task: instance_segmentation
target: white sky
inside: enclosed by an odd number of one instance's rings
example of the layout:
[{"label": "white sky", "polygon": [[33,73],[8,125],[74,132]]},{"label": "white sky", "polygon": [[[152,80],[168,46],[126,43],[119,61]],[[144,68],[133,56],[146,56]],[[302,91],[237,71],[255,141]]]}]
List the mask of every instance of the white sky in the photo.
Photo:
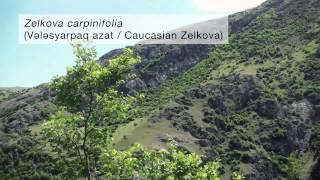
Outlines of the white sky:
[{"label": "white sky", "polygon": [[217,11],[243,11],[243,10],[258,6],[258,5],[267,0],[191,0],[193,5],[197,8],[202,11],[210,12]]}]

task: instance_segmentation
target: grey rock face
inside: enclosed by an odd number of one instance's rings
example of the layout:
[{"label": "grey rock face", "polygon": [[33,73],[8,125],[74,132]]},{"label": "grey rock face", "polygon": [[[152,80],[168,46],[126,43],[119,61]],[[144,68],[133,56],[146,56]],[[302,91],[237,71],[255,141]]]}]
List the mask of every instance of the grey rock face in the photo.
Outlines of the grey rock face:
[{"label": "grey rock face", "polygon": [[268,118],[276,118],[278,115],[280,111],[280,106],[278,102],[274,99],[262,99],[258,101],[256,106],[256,110],[260,116]]},{"label": "grey rock face", "polygon": [[208,100],[208,105],[212,108],[219,111],[224,114],[227,114],[231,112],[239,110],[247,106],[249,102],[256,100],[260,95],[259,89],[260,85],[256,78],[252,76],[241,76],[237,74],[221,79],[222,83],[218,90],[214,92]]},{"label": "grey rock face", "polygon": [[[135,66],[135,73],[137,74],[137,78],[126,83],[121,89],[122,91],[126,93],[131,91],[144,90],[147,88],[157,86],[160,82],[169,78],[173,78],[183,72],[187,70],[200,61],[208,56],[209,51],[211,50],[212,46],[206,45],[136,45],[132,47],[135,54],[140,55],[142,62]],[[112,58],[123,51],[119,49],[110,52],[101,57],[100,60],[101,64],[106,64],[109,58]]]}]

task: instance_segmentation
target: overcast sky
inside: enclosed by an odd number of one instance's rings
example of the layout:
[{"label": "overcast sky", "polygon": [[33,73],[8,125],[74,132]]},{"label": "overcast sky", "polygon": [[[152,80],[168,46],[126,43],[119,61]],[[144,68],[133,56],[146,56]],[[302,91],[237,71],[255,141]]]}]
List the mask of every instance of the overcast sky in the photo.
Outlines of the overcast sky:
[{"label": "overcast sky", "polygon": [[[0,36],[1,41],[0,56],[0,87],[22,86],[27,87],[35,86],[48,81],[54,76],[64,74],[66,65],[72,65],[74,61],[71,48],[67,45],[19,45],[17,36],[18,30],[18,14],[46,14],[50,13],[59,14],[82,14],[86,13],[107,14],[124,13],[128,14],[132,13],[147,14],[147,13],[160,14],[169,13],[194,14],[209,13],[217,16],[223,16],[254,7],[262,3],[265,0],[0,0],[0,25],[1,29]],[[100,56],[112,49],[122,47],[125,45],[98,45],[97,50]]]}]

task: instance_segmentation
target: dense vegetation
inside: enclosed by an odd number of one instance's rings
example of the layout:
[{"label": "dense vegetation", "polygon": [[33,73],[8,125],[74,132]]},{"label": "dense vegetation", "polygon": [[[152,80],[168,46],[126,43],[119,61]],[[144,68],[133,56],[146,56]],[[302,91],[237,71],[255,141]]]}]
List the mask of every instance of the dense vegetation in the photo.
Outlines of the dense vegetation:
[{"label": "dense vegetation", "polygon": [[[293,2],[287,1],[278,6],[289,11],[276,12],[272,9],[258,16],[240,32],[232,34],[230,46],[214,47],[210,56],[176,78],[164,81],[157,87],[145,92],[146,100],[141,104],[142,112],[146,112],[155,107],[160,108],[148,118],[152,122],[163,122],[163,117],[171,122],[174,127],[190,134],[197,139],[193,142],[213,158],[219,157],[225,165],[224,169],[240,170],[250,178],[272,179],[280,176],[289,179],[308,178],[307,170],[317,159],[318,146],[319,94],[319,37],[319,25],[310,22],[319,22],[319,18],[314,13],[319,5],[319,1],[308,1],[307,5],[302,5],[302,1]],[[127,128],[123,134],[127,137],[139,132]],[[127,126],[132,129],[140,129],[146,126],[138,120],[134,127]],[[178,141],[187,146],[191,150],[196,149],[177,136]],[[121,140],[129,144],[135,141],[129,139]],[[166,128],[163,133],[170,132],[170,127]],[[150,130],[162,125],[156,124]],[[311,133],[311,139],[308,139],[307,133]],[[145,139],[138,142],[150,142]],[[309,27],[309,31],[305,31],[305,27]],[[309,152],[309,142],[312,149]],[[292,23],[293,16],[296,22]],[[275,20],[279,16],[283,17]]]},{"label": "dense vegetation", "polygon": [[[104,177],[107,179],[133,179],[137,178],[156,179],[189,179],[208,180],[206,179],[214,180],[219,179],[219,172],[220,164],[217,162],[210,162],[203,166],[201,165],[202,163],[201,157],[195,154],[196,153],[188,154],[177,150],[173,144],[169,144],[168,150],[163,150],[155,152],[150,152],[143,150],[138,144],[125,151],[121,151],[113,150],[104,154],[102,158],[105,166],[103,168],[105,172]],[[242,179],[242,177],[234,173],[234,179],[236,180]]]},{"label": "dense vegetation", "polygon": [[[88,179],[95,179],[101,177],[108,179],[134,179],[138,178],[157,179],[219,179],[219,163],[215,162],[211,162],[203,165],[200,156],[194,154],[186,154],[181,151],[177,151],[173,145],[169,145],[169,151],[164,150],[156,152],[149,152],[142,149],[137,145],[126,151],[111,150],[110,146],[112,134],[117,125],[125,122],[128,117],[129,111],[133,111],[132,106],[135,100],[134,96],[118,94],[118,87],[130,78],[135,76],[129,71],[132,66],[140,61],[138,57],[135,57],[130,49],[125,49],[122,54],[110,60],[106,66],[102,67],[96,61],[96,54],[94,48],[86,48],[79,45],[74,45],[76,60],[76,64],[73,68],[68,68],[67,75],[54,79],[50,86],[56,94],[56,103],[63,109],[50,117],[49,121],[44,123],[41,136],[44,138],[43,144],[49,146],[47,150],[49,154],[56,156],[58,161],[57,165],[61,171],[56,175],[61,178],[72,179],[84,177]],[[234,179],[241,179],[241,176],[234,174]]]},{"label": "dense vegetation", "polygon": [[55,115],[51,117],[49,121],[44,124],[44,128],[42,134],[47,140],[53,151],[64,161],[61,165],[65,165],[68,170],[64,177],[74,178],[84,176],[90,179],[94,178],[101,154],[103,149],[107,147],[112,135],[112,125],[121,123],[125,119],[127,119],[127,115],[134,98],[130,96],[124,96],[118,93],[117,89],[121,83],[130,76],[130,68],[135,64],[139,62],[139,59],[132,56],[132,52],[128,49],[121,55],[109,61],[108,65],[104,67],[100,66],[96,61],[96,51],[92,48],[85,48],[80,45],[75,45],[76,64],[73,68],[68,68],[67,75],[53,80],[51,87],[56,94],[57,104],[64,108]]},{"label": "dense vegetation", "polygon": [[[82,177],[91,175],[107,179],[143,177],[147,179],[196,179],[217,178],[230,179],[233,172],[239,172],[249,179],[319,179],[319,169],[320,129],[319,125],[320,109],[320,14],[318,0],[270,0],[258,8],[230,16],[231,32],[229,45],[211,46],[208,55],[190,68],[184,69],[171,76],[168,72],[194,63],[192,53],[197,54],[203,46],[144,46],[144,51],[133,46],[133,51],[123,50],[127,55],[120,55],[118,59],[109,58],[107,62],[135,58],[135,54],[141,55],[141,65],[137,65],[135,74],[119,73],[109,74],[110,68],[107,63],[103,67],[92,61],[95,53],[91,50],[78,49],[80,56],[88,53],[91,60],[80,58],[77,66],[68,70],[68,76],[56,79],[52,85],[56,92],[51,94],[45,90],[41,91],[43,95],[36,98],[44,100],[57,98],[58,110],[52,104],[45,106],[31,98],[35,92],[28,92],[22,96],[12,97],[13,102],[22,99],[30,103],[26,105],[13,106],[18,111],[32,112],[29,104],[34,104],[33,108],[42,112],[46,116],[39,116],[41,120],[48,119],[42,135],[38,133],[41,128],[40,123],[29,124],[23,119],[28,119],[28,112],[17,117],[23,120],[17,122],[11,111],[0,112],[5,130],[14,132],[4,133],[1,149],[1,177],[8,179],[51,179],[65,177]],[[127,95],[118,93],[118,87],[128,78],[133,82],[150,85]],[[95,132],[89,136],[89,141],[84,142],[86,123]],[[95,109],[101,105],[97,100],[107,98],[102,107],[93,112],[88,111],[87,106]],[[121,112],[110,115],[108,109],[113,107]],[[86,118],[91,112],[94,117],[106,117],[101,120]],[[174,142],[176,146],[163,150],[168,142]],[[83,159],[85,150],[89,161]],[[160,81],[153,77],[167,77]],[[0,107],[12,104],[8,103],[0,103]],[[30,126],[26,128],[17,128],[26,124]],[[92,103],[89,97],[90,93],[94,97]],[[167,62],[162,57],[171,57]],[[110,141],[113,133],[114,140]],[[168,63],[162,66],[163,61]],[[139,96],[136,92],[144,94]],[[200,156],[193,153],[205,155]]]}]

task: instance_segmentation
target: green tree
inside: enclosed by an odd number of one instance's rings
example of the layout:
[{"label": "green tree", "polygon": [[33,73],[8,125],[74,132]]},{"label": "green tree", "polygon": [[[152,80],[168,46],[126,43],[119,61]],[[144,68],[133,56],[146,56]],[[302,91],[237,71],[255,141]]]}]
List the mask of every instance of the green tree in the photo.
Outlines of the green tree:
[{"label": "green tree", "polygon": [[65,174],[73,178],[86,176],[89,179],[93,179],[96,175],[99,165],[99,158],[103,149],[108,147],[112,133],[114,127],[128,118],[128,113],[135,98],[131,96],[125,96],[117,91],[119,87],[127,79],[134,77],[131,73],[132,66],[140,61],[139,57],[134,56],[132,50],[126,48],[122,54],[108,61],[104,67],[97,63],[96,52],[94,48],[88,48],[81,45],[73,45],[76,58],[76,64],[71,68],[67,68],[67,75],[55,78],[50,86],[56,94],[56,101],[62,110],[52,117],[44,124],[44,128],[42,132],[51,146],[52,151],[56,152],[61,160],[60,167],[66,169]]},{"label": "green tree", "polygon": [[300,172],[302,168],[302,163],[304,162],[300,160],[299,157],[298,157],[293,153],[292,152],[288,158],[288,170],[287,168],[288,179],[292,180],[296,180],[300,179]]},{"label": "green tree", "polygon": [[164,179],[169,180],[180,179],[213,180],[221,179],[219,177],[220,162],[210,162],[204,166],[200,156],[193,153],[188,154],[178,150],[175,145],[169,144],[168,150],[152,151],[145,151],[138,143],[136,145],[125,151],[111,150],[107,150],[103,153],[102,157],[104,176],[107,179]]}]

